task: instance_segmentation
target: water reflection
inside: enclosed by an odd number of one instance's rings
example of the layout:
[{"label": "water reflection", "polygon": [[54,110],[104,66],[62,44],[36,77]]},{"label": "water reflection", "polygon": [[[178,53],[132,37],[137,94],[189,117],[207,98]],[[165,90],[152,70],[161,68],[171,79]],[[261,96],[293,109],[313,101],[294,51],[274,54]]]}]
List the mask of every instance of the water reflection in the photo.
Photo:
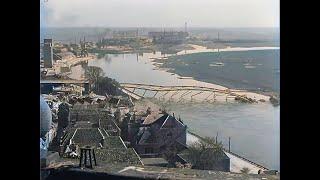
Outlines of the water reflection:
[{"label": "water reflection", "polygon": [[112,60],[112,56],[111,58],[108,54],[105,54],[104,58],[103,58],[105,61],[106,62],[109,64],[110,64]]}]

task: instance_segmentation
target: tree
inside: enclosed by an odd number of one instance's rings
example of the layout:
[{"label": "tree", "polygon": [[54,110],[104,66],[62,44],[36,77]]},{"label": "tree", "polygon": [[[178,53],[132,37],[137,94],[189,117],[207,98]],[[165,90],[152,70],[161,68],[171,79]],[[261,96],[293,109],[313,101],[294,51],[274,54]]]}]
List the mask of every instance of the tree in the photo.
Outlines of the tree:
[{"label": "tree", "polygon": [[220,169],[219,164],[221,161],[223,157],[223,147],[221,143],[216,143],[214,138],[209,137],[205,137],[203,140],[193,143],[187,150],[186,154],[188,159],[192,165],[192,168],[197,169]]},{"label": "tree", "polygon": [[102,77],[104,78],[99,78],[97,82],[96,83],[96,88],[94,89],[96,94],[105,95],[106,93],[112,95],[119,95],[118,87],[121,85],[116,81],[113,79],[106,77]]},{"label": "tree", "polygon": [[100,79],[98,78],[102,78],[104,75],[104,73],[102,69],[102,68],[94,66],[87,66],[85,70],[85,76],[88,78],[91,83],[95,85],[95,83]]},{"label": "tree", "polygon": [[92,66],[88,66],[87,65],[85,74],[86,76],[89,80],[92,85],[92,89],[94,93],[101,95],[109,94],[114,95],[119,95],[118,87],[121,85],[115,80],[107,77],[104,77],[104,73],[102,69],[99,67]]}]

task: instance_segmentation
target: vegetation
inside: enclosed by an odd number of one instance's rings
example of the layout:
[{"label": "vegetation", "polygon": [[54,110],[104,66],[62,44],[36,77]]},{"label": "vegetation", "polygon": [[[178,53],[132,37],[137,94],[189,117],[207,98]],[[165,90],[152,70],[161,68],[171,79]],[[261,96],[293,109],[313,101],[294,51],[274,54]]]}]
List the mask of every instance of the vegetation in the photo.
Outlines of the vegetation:
[{"label": "vegetation", "polygon": [[117,87],[121,86],[120,85],[116,80],[106,77],[104,77],[104,75],[103,70],[99,67],[91,66],[87,66],[89,67],[86,67],[85,75],[89,80],[92,86],[92,91],[97,94],[101,95],[105,95],[106,93],[112,95],[119,95],[120,93]]},{"label": "vegetation", "polygon": [[165,147],[165,150],[163,154],[164,159],[166,159],[168,161],[169,165],[169,167],[176,166],[176,167],[180,167],[180,165],[178,164],[176,164],[176,158],[175,158],[179,151],[178,152],[178,148],[174,145],[170,145],[172,146]]},{"label": "vegetation", "polygon": [[85,70],[85,75],[89,80],[91,84],[96,85],[97,82],[100,77],[101,79],[104,75],[104,73],[102,69],[102,68],[94,66],[87,66]]},{"label": "vegetation", "polygon": [[106,77],[102,77],[104,78],[99,78],[96,84],[96,89],[95,87],[94,91],[96,94],[105,95],[106,93],[112,95],[120,95],[118,88],[121,85],[118,82],[113,79]]},{"label": "vegetation", "polygon": [[205,137],[202,141],[196,142],[191,145],[187,150],[186,157],[190,162],[192,164],[192,168],[195,169],[204,169],[202,170],[209,169],[219,169],[219,165],[224,156],[223,149],[223,147],[221,143],[216,143],[214,138],[209,137]]}]

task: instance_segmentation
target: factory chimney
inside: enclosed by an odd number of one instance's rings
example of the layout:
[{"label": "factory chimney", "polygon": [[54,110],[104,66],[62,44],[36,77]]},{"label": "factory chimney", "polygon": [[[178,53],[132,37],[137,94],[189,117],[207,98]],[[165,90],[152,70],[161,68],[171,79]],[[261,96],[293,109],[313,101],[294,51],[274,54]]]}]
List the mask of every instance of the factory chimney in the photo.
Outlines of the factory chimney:
[{"label": "factory chimney", "polygon": [[52,39],[44,39],[43,53],[44,67],[47,68],[52,68],[53,64],[53,46]]}]

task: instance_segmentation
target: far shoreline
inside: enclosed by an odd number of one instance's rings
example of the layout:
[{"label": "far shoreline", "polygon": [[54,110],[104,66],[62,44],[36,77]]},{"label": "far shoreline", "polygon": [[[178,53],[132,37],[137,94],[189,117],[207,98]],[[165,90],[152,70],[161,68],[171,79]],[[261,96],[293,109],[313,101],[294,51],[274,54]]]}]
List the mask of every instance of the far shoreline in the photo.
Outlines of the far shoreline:
[{"label": "far shoreline", "polygon": [[[177,54],[171,55],[166,56],[166,57],[175,56],[180,56],[193,54],[200,53],[211,52],[215,52],[222,51],[220,52],[235,51],[241,51],[262,50],[280,50],[280,47],[228,47],[221,49],[209,49],[203,46],[195,45],[190,45],[194,48],[193,50],[181,51]],[[178,73],[173,69],[169,68],[163,68],[162,66],[163,62],[165,59],[161,57],[159,58],[152,58],[151,61],[154,62],[153,64],[157,70],[159,70],[167,72],[171,74],[174,74],[182,78],[184,78],[185,77]],[[279,96],[279,92],[274,91],[270,90],[261,90],[255,89],[257,90],[248,90],[248,93],[253,93],[261,95],[270,97],[271,96]],[[210,84],[215,85],[221,86],[227,89],[231,89],[232,90],[233,88],[223,85],[215,83],[194,77],[192,77],[193,80]]]},{"label": "far shoreline", "polygon": [[[156,62],[160,62],[171,56],[176,56],[188,54],[207,52],[216,52],[219,50],[215,49],[207,49],[206,47],[197,45],[190,45],[194,47],[194,49],[192,50],[181,51],[176,54],[169,54],[163,55],[165,54],[158,55],[148,52],[144,53],[149,60],[149,64],[150,62],[155,70],[157,70],[169,73],[171,75],[175,75],[178,77],[182,77],[181,79],[177,78],[182,81],[184,85],[192,85],[197,84],[202,86],[218,88],[223,90],[228,89],[232,90],[232,89],[222,85],[204,81],[196,79],[197,78],[192,77],[192,79],[189,78],[185,79],[183,77],[178,74],[166,69],[159,68],[159,64]],[[261,100],[262,99],[266,102],[270,102],[270,93],[272,96],[273,92],[253,91],[245,91],[238,94],[244,95],[257,101]],[[279,47],[257,47],[245,48],[241,48],[237,47],[239,48],[230,48],[220,49],[220,51],[235,51],[233,50],[240,51],[258,50],[271,49],[279,49]],[[128,53],[131,54],[137,54],[135,53]],[[124,54],[129,54],[127,53],[121,53]],[[263,102],[258,102],[261,103]]]}]

